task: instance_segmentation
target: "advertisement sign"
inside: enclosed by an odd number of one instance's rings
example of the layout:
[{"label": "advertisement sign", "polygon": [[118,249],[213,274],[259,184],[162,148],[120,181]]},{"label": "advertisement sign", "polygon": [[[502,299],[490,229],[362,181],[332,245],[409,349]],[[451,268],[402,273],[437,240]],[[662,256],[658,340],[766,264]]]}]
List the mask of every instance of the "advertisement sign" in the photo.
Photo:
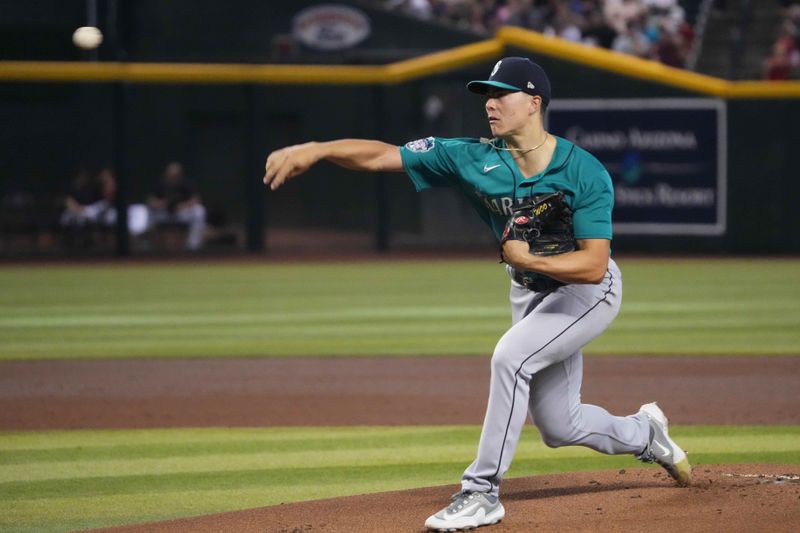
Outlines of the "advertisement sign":
[{"label": "advertisement sign", "polygon": [[616,99],[611,100],[569,100],[553,101],[548,112],[548,131],[565,138],[586,149],[603,163],[611,175],[615,191],[614,234],[687,235],[720,235],[726,232],[726,109],[723,101],[712,99]]},{"label": "advertisement sign", "polygon": [[294,17],[292,25],[292,35],[296,40],[309,48],[326,51],[338,51],[354,47],[368,37],[371,31],[369,18],[361,10],[347,5],[337,4],[321,4],[304,9]]}]

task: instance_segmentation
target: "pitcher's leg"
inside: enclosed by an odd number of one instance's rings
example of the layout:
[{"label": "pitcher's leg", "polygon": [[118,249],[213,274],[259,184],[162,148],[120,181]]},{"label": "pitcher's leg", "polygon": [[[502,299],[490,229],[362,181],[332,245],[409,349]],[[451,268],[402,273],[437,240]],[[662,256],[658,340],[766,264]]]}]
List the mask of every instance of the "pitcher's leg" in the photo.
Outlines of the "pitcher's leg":
[{"label": "pitcher's leg", "polygon": [[500,481],[511,463],[527,413],[527,400],[529,393],[529,376],[517,374],[511,364],[501,361],[496,351],[492,361],[492,372],[489,399],[476,459],[465,471],[462,478],[462,489],[477,492],[486,492],[498,497]]},{"label": "pitcher's leg", "polygon": [[613,416],[601,407],[581,403],[580,394],[583,367],[582,354],[577,352],[566,360],[552,365],[537,373],[532,379],[529,405],[531,414],[545,444],[551,447],[582,445],[606,454],[631,454],[640,453],[648,443],[649,435],[649,423],[640,413],[625,417]]},{"label": "pitcher's leg", "polygon": [[492,372],[489,401],[476,460],[467,468],[462,478],[462,488],[469,491],[486,492],[497,495],[500,481],[511,463],[528,410],[531,377],[545,368],[570,356],[605,330],[617,313],[619,298],[613,294],[613,282],[609,277],[602,286],[585,287],[578,290],[596,295],[582,294],[578,297],[570,291],[558,291],[547,296],[527,316],[512,327],[499,341],[492,359]]},{"label": "pitcher's leg", "polygon": [[[462,485],[464,489],[481,492],[490,492],[497,497],[497,490],[502,475],[498,470],[499,461],[480,461],[481,457],[499,456],[502,452],[513,455],[517,440],[514,435],[520,433],[515,429],[524,425],[527,410],[525,399],[528,395],[526,382],[515,380],[514,371],[510,365],[495,365],[502,356],[496,350],[492,366],[492,378],[490,382],[489,404],[485,417],[483,434],[479,443],[477,458],[465,471]],[[542,302],[546,295],[532,292],[512,281],[510,285],[510,295],[512,326],[520,322],[534,308]],[[508,409],[510,413],[508,423],[511,438],[503,438],[504,446],[499,444],[497,439],[485,438],[491,428],[500,427],[494,423],[495,413],[502,410],[496,406],[498,405],[514,407]],[[514,390],[517,386],[522,390]]]}]

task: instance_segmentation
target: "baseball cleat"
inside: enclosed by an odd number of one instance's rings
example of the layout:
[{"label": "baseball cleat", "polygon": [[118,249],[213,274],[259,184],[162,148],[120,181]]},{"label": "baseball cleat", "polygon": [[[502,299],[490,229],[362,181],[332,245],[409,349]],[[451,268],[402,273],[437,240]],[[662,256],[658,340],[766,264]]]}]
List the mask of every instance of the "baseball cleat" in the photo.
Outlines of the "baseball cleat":
[{"label": "baseball cleat", "polygon": [[655,462],[664,468],[679,486],[687,486],[691,484],[691,467],[686,452],[677,445],[668,435],[668,419],[654,401],[653,403],[642,405],[639,412],[645,415],[650,425],[650,439],[648,445],[640,454],[636,456],[639,460],[650,463]]},{"label": "baseball cleat", "polygon": [[479,492],[460,491],[452,496],[452,503],[426,520],[425,525],[429,530],[444,532],[451,532],[471,529],[486,525],[496,524],[504,518],[505,512],[504,508],[497,497],[493,497],[488,494]]}]

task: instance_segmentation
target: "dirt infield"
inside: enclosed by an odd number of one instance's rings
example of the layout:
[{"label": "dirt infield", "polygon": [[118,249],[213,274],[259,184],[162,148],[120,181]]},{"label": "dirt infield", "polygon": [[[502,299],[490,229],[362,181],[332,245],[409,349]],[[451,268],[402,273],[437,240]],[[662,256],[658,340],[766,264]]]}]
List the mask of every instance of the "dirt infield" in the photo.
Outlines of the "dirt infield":
[{"label": "dirt infield", "polygon": [[[499,525],[479,530],[489,533],[514,532],[626,532],[639,531],[672,533],[676,531],[741,532],[765,531],[778,532],[795,531],[800,519],[800,477],[782,467],[773,465],[732,465],[695,468],[696,485],[688,488],[675,488],[660,470],[639,468],[626,470],[549,475],[506,480],[503,487],[503,500],[507,515]],[[336,533],[367,533],[422,532],[425,519],[456,490],[455,485],[289,504],[164,522],[102,530],[115,533],[204,532],[235,531],[241,533],[298,533],[313,532]]]},{"label": "dirt infield", "polygon": [[[146,428],[150,427],[263,426],[481,424],[488,392],[489,359],[480,357],[414,358],[168,359],[37,361],[0,361],[0,430],[91,428]],[[600,404],[617,414],[634,413],[643,402],[657,400],[676,424],[800,424],[800,395],[791,392],[800,390],[800,357],[597,357],[586,357],[583,402]]]}]

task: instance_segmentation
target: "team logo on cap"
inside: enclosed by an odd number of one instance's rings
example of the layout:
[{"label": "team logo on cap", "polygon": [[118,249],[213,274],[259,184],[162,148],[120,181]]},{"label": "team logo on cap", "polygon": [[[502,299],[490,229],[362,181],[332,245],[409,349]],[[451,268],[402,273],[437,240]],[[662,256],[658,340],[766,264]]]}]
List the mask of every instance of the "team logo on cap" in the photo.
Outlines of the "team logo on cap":
[{"label": "team logo on cap", "polygon": [[527,88],[530,89],[535,89],[535,85],[532,82],[528,81],[527,84]]},{"label": "team logo on cap", "polygon": [[495,65],[490,75],[490,78],[494,76],[498,71],[502,62],[502,59],[495,64]]}]

